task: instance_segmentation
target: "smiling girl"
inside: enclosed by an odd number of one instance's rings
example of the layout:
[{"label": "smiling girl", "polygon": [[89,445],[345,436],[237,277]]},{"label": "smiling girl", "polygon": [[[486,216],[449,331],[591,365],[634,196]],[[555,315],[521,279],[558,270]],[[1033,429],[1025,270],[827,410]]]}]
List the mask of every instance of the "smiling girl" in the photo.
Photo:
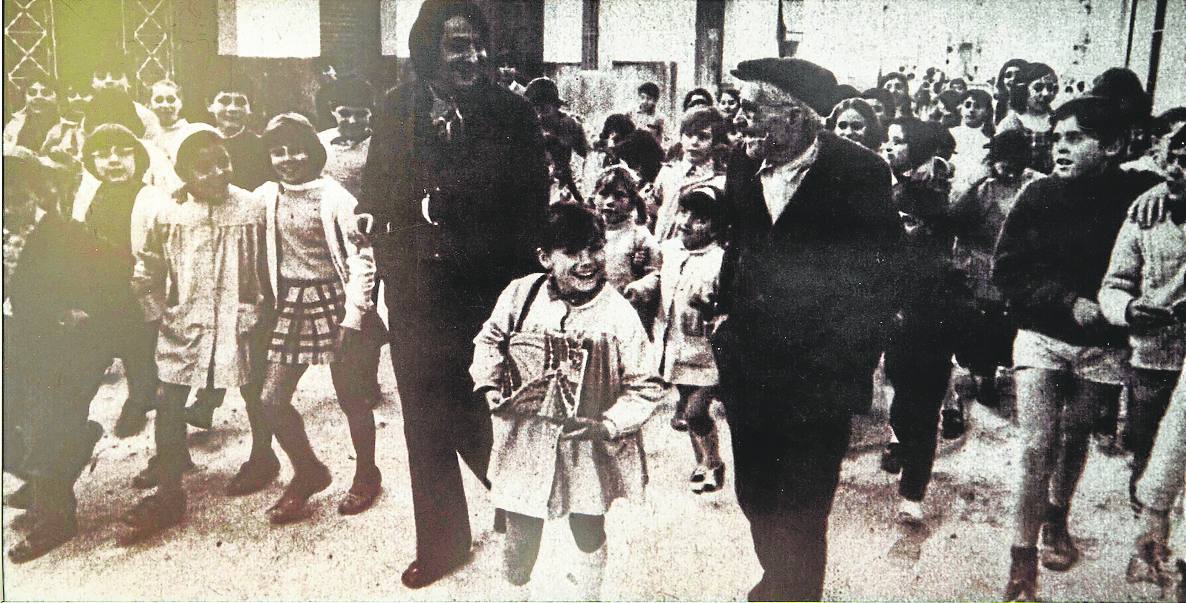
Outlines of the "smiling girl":
[{"label": "smiling girl", "polygon": [[[332,477],[311,448],[301,415],[291,403],[297,387],[308,366],[328,364],[340,407],[346,415],[356,458],[355,481],[337,508],[345,516],[368,510],[381,490],[381,475],[375,463],[375,425],[371,399],[361,387],[365,381],[359,373],[361,349],[370,344],[362,342],[365,315],[376,319],[366,322],[372,331],[378,327],[371,294],[375,285],[373,251],[359,230],[355,216],[356,198],[335,181],[321,176],[327,155],[312,124],[300,114],[284,113],[271,119],[262,137],[278,181],[267,182],[255,191],[266,205],[267,257],[278,314],[267,353],[268,361],[264,374],[263,400],[279,442],[294,466],[294,476],[279,501],[268,512],[269,521],[280,525],[305,517],[307,499],[328,487]],[[383,342],[385,334],[371,340]]]}]

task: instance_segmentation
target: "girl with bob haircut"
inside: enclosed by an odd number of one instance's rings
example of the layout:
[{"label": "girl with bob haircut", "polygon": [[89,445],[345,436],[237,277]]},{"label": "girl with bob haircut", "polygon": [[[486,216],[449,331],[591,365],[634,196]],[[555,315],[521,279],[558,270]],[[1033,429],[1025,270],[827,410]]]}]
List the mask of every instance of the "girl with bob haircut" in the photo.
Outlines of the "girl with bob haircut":
[{"label": "girl with bob haircut", "polygon": [[262,185],[254,192],[266,208],[266,254],[272,290],[276,292],[275,322],[268,345],[262,399],[278,441],[293,464],[294,475],[280,500],[267,511],[271,523],[283,524],[305,518],[308,498],[328,487],[332,480],[329,470],[318,459],[311,446],[301,416],[292,403],[299,382],[309,365],[328,365],[339,404],[347,418],[357,464],[353,484],[337,508],[340,514],[353,515],[369,509],[381,490],[381,475],[375,463],[375,432],[373,392],[367,393],[363,371],[365,354],[377,352],[387,336],[374,309],[375,263],[370,243],[361,232],[354,212],[358,201],[335,180],[322,177],[327,155],[312,124],[300,114],[286,113],[272,118],[261,137],[277,179]]}]

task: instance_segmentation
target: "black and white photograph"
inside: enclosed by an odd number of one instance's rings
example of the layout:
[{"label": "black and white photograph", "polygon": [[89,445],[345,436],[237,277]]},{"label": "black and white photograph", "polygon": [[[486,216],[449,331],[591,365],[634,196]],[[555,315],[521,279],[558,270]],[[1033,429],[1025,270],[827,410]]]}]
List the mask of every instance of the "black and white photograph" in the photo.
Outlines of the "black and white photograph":
[{"label": "black and white photograph", "polygon": [[18,601],[1186,601],[1186,0],[3,0],[2,481],[0,599]]}]

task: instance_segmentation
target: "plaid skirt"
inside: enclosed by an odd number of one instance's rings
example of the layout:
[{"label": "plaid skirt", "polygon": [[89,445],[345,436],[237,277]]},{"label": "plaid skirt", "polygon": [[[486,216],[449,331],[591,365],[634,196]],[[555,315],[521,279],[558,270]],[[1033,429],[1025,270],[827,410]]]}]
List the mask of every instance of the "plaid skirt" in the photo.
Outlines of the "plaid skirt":
[{"label": "plaid skirt", "polygon": [[302,364],[327,364],[340,360],[338,341],[341,320],[345,313],[345,293],[342,284],[336,279],[325,281],[307,281],[281,278],[279,284],[280,293],[277,299],[277,318],[268,349],[268,362],[291,365]]}]

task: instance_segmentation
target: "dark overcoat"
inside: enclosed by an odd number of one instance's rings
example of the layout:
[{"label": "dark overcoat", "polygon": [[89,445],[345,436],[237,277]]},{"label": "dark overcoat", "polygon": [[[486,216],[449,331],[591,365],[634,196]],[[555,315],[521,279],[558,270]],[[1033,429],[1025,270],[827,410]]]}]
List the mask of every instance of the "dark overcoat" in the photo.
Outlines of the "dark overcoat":
[{"label": "dark overcoat", "polygon": [[727,404],[734,404],[734,416],[760,421],[787,418],[802,421],[842,419],[867,403],[871,394],[871,376],[881,353],[886,324],[897,307],[903,271],[901,223],[891,204],[891,174],[885,162],[867,150],[825,131],[819,134],[819,155],[778,220],[772,224],[758,173],[760,164],[737,149],[728,163],[727,196],[734,208],[733,241],[726,258],[723,299],[729,318],[713,338]]}]

